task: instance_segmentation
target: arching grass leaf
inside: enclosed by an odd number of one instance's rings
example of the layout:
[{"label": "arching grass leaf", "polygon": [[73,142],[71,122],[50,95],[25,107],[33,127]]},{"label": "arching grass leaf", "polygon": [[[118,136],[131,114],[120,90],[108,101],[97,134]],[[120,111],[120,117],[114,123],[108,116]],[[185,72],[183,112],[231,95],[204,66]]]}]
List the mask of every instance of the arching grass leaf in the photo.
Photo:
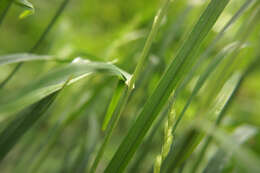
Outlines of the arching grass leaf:
[{"label": "arching grass leaf", "polygon": [[229,1],[230,0],[212,0],[206,9],[193,29],[191,33],[167,70],[161,79],[157,87],[152,95],[148,100],[138,118],[131,128],[128,133],[125,137],[119,148],[113,157],[111,161],[105,170],[106,173],[113,172],[123,172],[126,167],[128,163],[143,140],[143,139],[152,125],[153,122],[164,105],[168,99],[172,91],[183,76],[183,71],[188,68],[190,68],[195,60],[195,55],[198,50],[199,46],[215,23],[217,19]]},{"label": "arching grass leaf", "polygon": [[14,54],[2,55],[0,57],[0,66],[3,65],[15,63],[28,61],[37,60],[48,60],[55,59],[55,57],[50,55],[41,55],[26,53],[16,53],[18,54]]},{"label": "arching grass leaf", "polygon": [[127,83],[131,76],[126,72],[120,69],[114,65],[109,63],[98,62],[94,62],[79,60],[75,60],[73,63],[66,66],[52,71],[34,82],[33,82],[24,88],[13,93],[12,94],[6,93],[7,97],[3,96],[0,102],[0,115],[6,113],[11,113],[21,109],[39,100],[60,89],[66,80],[69,76],[73,76],[73,77],[68,84],[69,85],[75,82],[88,75],[95,73],[103,73],[107,75],[112,75],[116,76],[121,80]]},{"label": "arching grass leaf", "polygon": [[26,9],[19,15],[19,18],[22,19],[31,15],[33,15],[35,10],[33,4],[27,0],[16,0],[15,3],[20,6]]}]

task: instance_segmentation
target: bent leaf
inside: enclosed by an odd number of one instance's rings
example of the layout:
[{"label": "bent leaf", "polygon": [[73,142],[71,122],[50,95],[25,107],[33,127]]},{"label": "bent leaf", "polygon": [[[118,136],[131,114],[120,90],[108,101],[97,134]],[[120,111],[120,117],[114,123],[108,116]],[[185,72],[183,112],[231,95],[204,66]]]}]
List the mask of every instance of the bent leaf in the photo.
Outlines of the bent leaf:
[{"label": "bent leaf", "polygon": [[26,0],[16,0],[15,3],[20,6],[26,9],[19,15],[19,18],[22,19],[31,15],[33,15],[35,10],[33,4],[30,2]]},{"label": "bent leaf", "polygon": [[15,63],[28,61],[37,60],[47,60],[54,59],[54,56],[48,55],[41,55],[26,53],[19,53],[15,54],[11,54],[5,55],[0,56],[0,66],[3,65],[5,65]]},{"label": "bent leaf", "polygon": [[68,65],[52,71],[34,82],[33,82],[26,87],[11,94],[6,92],[6,96],[0,97],[5,99],[0,100],[0,115],[6,113],[12,113],[21,109],[31,104],[36,102],[54,92],[60,89],[69,76],[73,76],[71,80],[69,81],[68,85],[69,85],[83,78],[88,75],[95,73],[104,73],[104,74],[117,76],[121,80],[122,80],[126,83],[130,80],[131,75],[112,64],[108,63],[98,62],[84,61],[82,60],[78,61],[77,58],[74,62]]},{"label": "bent leaf", "polygon": [[184,70],[189,68],[193,65],[196,58],[195,54],[196,54],[202,42],[208,33],[215,23],[219,16],[226,6],[230,0],[212,0],[202,15],[197,23],[194,27],[191,33],[178,53],[162,77],[157,87],[152,95],[148,100],[144,106],[142,111],[137,119],[131,128],[121,144],[107,167],[104,172],[108,173],[123,172],[126,167],[128,163],[131,159],[147,133],[162,108],[167,101],[169,97],[171,92],[175,89],[177,85],[183,77]]}]

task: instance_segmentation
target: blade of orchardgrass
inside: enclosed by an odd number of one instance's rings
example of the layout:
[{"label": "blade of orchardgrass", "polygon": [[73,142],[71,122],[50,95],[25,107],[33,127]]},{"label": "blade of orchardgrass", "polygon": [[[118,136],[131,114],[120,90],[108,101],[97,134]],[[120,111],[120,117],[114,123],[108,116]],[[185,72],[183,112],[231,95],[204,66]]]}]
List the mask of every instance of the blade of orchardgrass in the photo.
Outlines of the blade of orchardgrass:
[{"label": "blade of orchardgrass", "polygon": [[[216,45],[219,40],[223,37],[225,33],[232,25],[242,14],[253,2],[256,2],[253,0],[248,0],[250,1],[246,1],[234,15],[226,24],[221,30],[215,38],[209,45],[210,45],[204,52],[200,57],[197,63],[196,64],[187,75],[183,81],[177,88],[172,99],[173,99],[177,98],[179,93],[184,89],[187,84],[192,78],[194,76],[194,72],[199,68],[200,68],[201,63],[207,58],[209,57],[209,55],[212,51]],[[149,148],[150,147],[144,147],[144,150],[142,150],[141,154],[138,155],[138,161],[135,160],[135,161],[132,167],[131,172],[133,169],[135,173],[137,170],[141,161],[144,157]],[[170,41],[169,39],[174,36],[168,36],[165,41],[164,44],[164,46],[162,46],[162,50],[160,50],[161,54],[164,52],[162,51],[167,49],[166,48]],[[188,8],[185,11],[185,13],[190,10],[190,7],[186,7]],[[183,15],[181,15],[181,20],[183,20]],[[172,28],[175,29],[175,25],[173,25]],[[171,33],[167,34],[168,35]],[[136,169],[134,168],[137,167]]]},{"label": "blade of orchardgrass", "polygon": [[15,63],[28,61],[39,60],[55,60],[55,57],[54,56],[46,55],[41,55],[26,53],[17,53],[19,54],[15,54],[1,55],[0,58],[0,66],[3,65],[5,65]]},{"label": "blade of orchardgrass", "polygon": [[[191,102],[200,90],[210,75],[215,69],[218,65],[228,53],[230,53],[236,49],[239,44],[237,43],[233,43],[223,48],[223,49],[212,61],[200,77],[197,82],[191,94],[181,112],[173,126],[172,130],[172,134],[175,135],[175,132],[178,125],[182,119]],[[173,99],[174,99],[180,91],[180,88],[179,87],[176,91],[177,93],[175,94],[174,92]],[[180,85],[181,88],[184,86]],[[170,105],[173,106],[173,105],[174,104]]]},{"label": "blade of orchardgrass", "polygon": [[[224,106],[217,118],[214,125],[215,127],[219,126],[223,119],[226,112],[230,106],[231,106],[232,102],[236,96],[244,81],[247,76],[256,68],[257,68],[257,64],[259,64],[259,60],[260,58],[258,58],[251,64],[242,76],[239,81],[236,85]],[[202,148],[199,153],[198,157],[192,168],[193,172],[196,172],[200,163],[204,156],[212,140],[212,137],[210,136],[208,136],[205,141],[205,142],[202,147]]]},{"label": "blade of orchardgrass", "polygon": [[23,11],[19,16],[20,19],[22,19],[31,15],[33,15],[35,10],[33,4],[30,2],[26,0],[15,0],[15,3],[20,6],[26,9],[26,10]]},{"label": "blade of orchardgrass", "polygon": [[[237,47],[242,47],[243,42],[245,42],[245,41],[250,34],[250,32],[249,34],[246,30],[245,32],[247,32],[247,35],[244,35],[242,40],[241,38],[241,42],[237,43]],[[235,49],[232,53],[231,57],[232,55],[232,59],[233,58],[238,55],[239,51],[239,49]],[[179,115],[177,122],[176,120],[176,124],[174,128],[173,127],[173,132],[174,132],[178,124],[178,123],[181,119],[183,115],[182,112],[180,117]],[[197,145],[193,145],[195,149],[196,146]],[[196,142],[199,140],[194,140]],[[175,165],[174,162],[173,165]],[[173,167],[170,168],[173,169]],[[212,96],[211,98],[213,98]]]},{"label": "blade of orchardgrass", "polygon": [[0,25],[1,25],[6,14],[11,5],[14,0],[2,0],[0,3]]},{"label": "blade of orchardgrass", "polygon": [[[167,158],[167,162],[163,165],[164,170],[168,173],[171,172],[183,163],[190,155],[201,141],[204,134],[201,134],[198,130],[194,129],[191,128],[184,136],[184,140],[181,141],[178,148],[174,147],[173,146],[172,150],[169,155],[169,158]],[[231,79],[226,82],[226,86],[223,90],[223,92],[220,92],[218,97],[216,101],[216,106],[213,107],[207,112],[205,117],[213,117],[218,116],[219,112],[219,110],[221,110],[224,108],[228,98],[232,93],[233,90],[237,84],[239,80],[240,75],[239,74],[235,74],[235,75],[231,77]],[[203,110],[202,112],[197,113],[198,115],[203,114]],[[185,139],[185,138],[187,135],[189,139]]]},{"label": "blade of orchardgrass", "polygon": [[[239,80],[234,80],[236,81],[231,80],[231,82],[227,82],[224,86],[222,90],[219,95],[223,99],[220,99],[216,102],[215,109],[219,109],[221,110],[217,117],[217,119],[215,122],[215,126],[218,126],[221,120],[225,114],[232,100],[233,99],[239,85]],[[196,172],[199,165],[212,139],[212,137],[208,137],[205,139],[205,143],[204,143],[197,159],[193,166],[192,171],[195,172]]]},{"label": "blade of orchardgrass", "polygon": [[148,100],[145,105],[141,113],[136,121],[128,133],[110,162],[105,171],[106,172],[122,172],[125,168],[140,144],[141,144],[145,135],[151,126],[153,122],[157,116],[159,112],[169,97],[170,94],[180,80],[182,75],[182,70],[189,68],[192,64],[194,62],[196,53],[201,43],[206,36],[229,1],[227,0],[212,0],[194,28],[190,35],[170,65],[166,72],[161,79],[157,87],[152,95]]},{"label": "blade of orchardgrass", "polygon": [[127,89],[125,86],[122,91],[121,97],[113,113],[112,119],[110,120],[111,122],[109,127],[106,132],[104,141],[102,142],[101,147],[100,147],[93,163],[90,169],[90,173],[94,173],[95,172],[102,157],[104,153],[106,147],[112,135],[113,130],[115,129],[116,125],[118,122],[120,118],[119,113],[121,110],[122,106],[124,106],[125,105],[127,100],[125,99],[127,96]]},{"label": "blade of orchardgrass", "polygon": [[[96,99],[101,92],[102,89],[104,85],[98,85],[98,86],[89,99],[88,99],[76,109],[71,113],[56,124],[56,128],[51,129],[48,134],[47,139],[45,139],[43,144],[39,147],[41,148],[37,150],[40,152],[37,154],[37,158],[32,158],[29,162],[31,166],[29,167],[29,171],[32,172],[39,170],[42,165],[56,143],[58,138],[62,133],[65,129],[69,125],[79,118],[81,115],[85,114],[86,111],[92,107],[95,102]],[[101,84],[107,84],[105,83],[107,82],[103,83]]]},{"label": "blade of orchardgrass", "polygon": [[[205,100],[205,104],[206,104],[210,103],[210,99],[216,95],[221,88],[225,82],[227,80],[238,65],[239,62],[237,56],[239,52],[240,51],[234,51],[224,66],[220,68],[217,74],[216,72],[216,76],[214,76],[213,80],[211,83],[212,85],[208,93],[207,99]],[[244,43],[247,39],[259,22],[260,12],[260,7],[259,3],[260,1],[256,1],[256,2],[252,8],[253,8],[250,13],[251,13],[249,19],[245,21],[237,32],[234,38],[234,40],[236,40],[240,42],[240,43]],[[218,85],[213,85],[213,83],[216,83],[217,81]]]},{"label": "blade of orchardgrass", "polygon": [[[69,1],[70,0],[63,0],[63,1],[48,25],[47,26],[43,32],[40,37],[34,45],[29,51],[31,53],[32,53],[36,52],[42,42],[46,36],[52,28],[60,15],[61,15],[67,5]],[[0,83],[0,89],[4,87],[12,78],[18,70],[22,67],[23,63],[24,62],[19,62],[21,63],[18,63],[8,76]],[[0,22],[1,24],[1,20],[0,18]]]},{"label": "blade of orchardgrass", "polygon": [[[12,120],[8,126],[1,132],[0,137],[1,138],[0,145],[0,163],[8,153],[15,145],[19,140],[44,114],[52,104],[56,97],[59,92],[55,92],[47,97],[46,97],[25,110],[24,110],[17,115],[14,120]],[[62,88],[64,88],[69,81],[70,81],[71,77],[69,77],[67,81],[64,84]]]},{"label": "blade of orchardgrass", "polygon": [[78,149],[77,155],[74,160],[73,160],[71,165],[69,169],[69,172],[80,173],[86,171],[84,171],[86,167],[85,159],[88,158],[89,152],[88,153],[87,143],[88,139],[87,136],[87,129],[85,125],[87,123],[85,119],[84,119],[79,122],[84,126],[82,127],[79,133],[80,141],[75,145],[78,145],[79,151]]},{"label": "blade of orchardgrass", "polygon": [[31,104],[35,102],[60,89],[66,80],[69,76],[73,75],[72,79],[68,85],[69,85],[75,82],[88,75],[95,73],[103,73],[109,75],[113,75],[126,82],[130,79],[130,75],[112,64],[108,63],[97,62],[83,61],[80,60],[73,63],[52,71],[41,78],[33,82],[26,87],[11,94],[8,93],[9,96],[6,96],[7,99],[1,100],[0,110],[0,114],[11,113]]},{"label": "blade of orchardgrass", "polygon": [[203,85],[210,75],[216,68],[223,59],[225,57],[230,53],[235,50],[237,49],[240,44],[236,43],[232,43],[224,48],[212,61],[208,66],[207,68],[199,78],[192,92],[185,105],[173,126],[172,133],[174,135],[175,135],[176,127],[177,129],[178,125],[182,119],[185,114],[186,111],[191,103],[193,99],[197,94],[199,92]]},{"label": "blade of orchardgrass", "polygon": [[[225,152],[223,149],[218,149],[207,165],[203,171],[203,173],[221,173],[224,167],[228,162],[231,158],[232,154],[232,151]],[[254,136],[256,134],[257,130],[255,127],[244,125],[245,126],[238,127],[234,132],[232,136],[233,140],[234,138],[235,143],[240,145],[244,143],[250,138]]]},{"label": "blade of orchardgrass", "polygon": [[255,0],[248,0],[243,4],[242,4],[240,8],[238,10],[232,17],[225,25],[218,34],[215,38],[210,44],[210,45],[203,53],[200,57],[200,59],[198,63],[199,65],[199,62],[203,62],[203,60],[207,58],[216,46],[216,45],[221,38],[223,38],[223,37],[226,32],[239,17],[252,5],[257,1]]},{"label": "blade of orchardgrass", "polygon": [[251,5],[255,2],[257,2],[254,0],[249,0],[245,2],[233,16],[225,25],[217,35],[214,39],[209,45],[208,47],[203,53],[198,60],[198,61],[194,66],[189,72],[188,74],[180,85],[176,90],[174,98],[175,97],[177,97],[179,93],[187,84],[192,78],[197,70],[198,69],[199,69],[201,65],[206,59],[210,57],[210,53],[213,51],[220,39],[224,36],[226,32],[232,25],[249,7]]},{"label": "blade of orchardgrass", "polygon": [[148,153],[151,148],[151,144],[155,135],[164,119],[168,112],[168,108],[169,107],[165,108],[160,117],[160,118],[151,131],[149,135],[143,145],[143,146],[137,156],[134,160],[134,162],[132,166],[131,167],[129,172],[140,172],[140,167],[143,161],[147,156]]},{"label": "blade of orchardgrass", "polygon": [[236,20],[241,16],[243,12],[245,12],[248,7],[254,3],[252,2],[257,2],[254,0],[249,0],[244,3],[234,15],[225,25],[217,35],[214,40],[210,43],[208,47],[200,57],[198,61],[192,68],[188,73],[185,78],[177,88],[174,94],[173,98],[177,98],[180,92],[185,88],[188,83],[192,78],[197,70],[199,69],[201,65],[205,60],[205,59],[209,57],[210,54],[216,46],[216,45],[220,39],[224,36],[225,32],[229,29]]},{"label": "blade of orchardgrass", "polygon": [[193,7],[192,5],[188,4],[188,5],[179,15],[178,13],[178,17],[170,23],[170,27],[165,31],[163,40],[160,46],[158,53],[159,56],[164,56],[166,51],[169,47],[172,42],[177,36],[176,32],[177,33],[180,32],[180,31],[187,20],[189,14]]},{"label": "blade of orchardgrass", "polygon": [[[241,83],[247,75],[259,67],[260,63],[260,58],[258,57],[247,69],[242,75],[239,73],[235,73],[231,78],[231,79],[226,82],[226,86],[224,86],[223,91],[224,92],[219,93],[219,97],[217,98],[216,105],[207,113],[207,117],[212,116],[212,114],[218,115],[216,116],[219,117],[223,117],[223,116],[227,109],[230,103],[230,98],[234,97],[234,91],[235,91],[240,87]],[[188,140],[182,140],[181,145],[180,143],[179,148],[173,147],[173,149],[170,153],[169,156],[163,166],[163,170],[170,173],[184,161],[188,158],[195,148],[199,143],[202,139],[203,135],[198,131],[195,129],[190,129],[186,136]],[[229,88],[230,90],[228,95],[226,90]]]},{"label": "blade of orchardgrass", "polygon": [[229,135],[219,128],[215,128],[213,124],[208,121],[199,119],[194,126],[199,130],[203,131],[205,133],[212,136],[214,139],[220,146],[226,152],[232,152],[234,157],[236,160],[238,164],[237,165],[241,170],[242,168],[242,172],[260,172],[260,161],[258,157],[250,150],[240,145],[239,146],[239,142],[237,142]]},{"label": "blade of orchardgrass", "polygon": [[55,98],[57,94],[57,92],[56,92],[46,97],[40,101],[29,108],[29,110],[24,111],[20,113],[14,121],[8,125],[0,135],[1,136],[1,140],[0,144],[1,148],[0,153],[0,158],[1,162],[2,160],[6,155],[18,141],[30,127],[44,114]]},{"label": "blade of orchardgrass", "polygon": [[120,80],[119,83],[118,83],[114,93],[111,100],[106,114],[103,122],[102,129],[103,131],[106,130],[107,127],[112,117],[112,115],[122,95],[124,87],[124,85]]},{"label": "blade of orchardgrass", "polygon": [[94,151],[96,143],[97,143],[98,131],[99,127],[98,125],[98,121],[95,119],[95,121],[92,121],[97,117],[91,115],[90,120],[92,120],[89,124],[90,125],[90,129],[88,131],[88,143],[86,149],[86,151],[84,155],[80,161],[80,165],[79,162],[74,162],[74,165],[70,172],[72,172],[77,169],[77,172],[80,173],[85,172],[85,171],[89,165],[88,163],[89,163],[90,154]]},{"label": "blade of orchardgrass", "polygon": [[[19,153],[20,157],[17,157],[16,161],[14,161],[14,165],[16,165],[13,170],[13,172],[21,172],[23,169],[23,172],[28,172],[28,166],[24,166],[26,165],[30,165],[35,159],[44,147],[44,146],[48,144],[48,143],[59,127],[59,123],[57,123],[51,127],[48,131],[48,135],[45,137],[39,136],[37,132],[38,132],[40,127],[36,127],[29,132],[32,134],[28,134],[31,136],[27,136],[27,138],[24,143],[20,148],[21,148],[21,152]],[[94,88],[100,91],[99,83],[93,81],[94,78],[95,80],[95,76],[93,76],[88,79],[87,80],[87,84],[82,87],[76,94],[71,97],[72,101],[74,98],[74,100],[78,98],[78,95],[87,90],[89,91],[94,86],[92,85],[97,86]],[[64,91],[63,95],[61,95],[59,100],[57,100],[57,105],[63,99]],[[76,110],[82,109],[82,105],[78,106],[77,106]],[[93,92],[89,92],[91,93],[90,99],[87,99],[87,101],[90,101],[92,97]],[[43,122],[37,122],[40,123],[44,123],[45,120],[42,119]],[[107,83],[102,82],[102,84],[106,85]],[[76,106],[76,102],[72,102],[75,104]],[[72,139],[71,141],[77,141]],[[48,118],[49,117],[45,117],[45,119]],[[93,96],[96,97],[97,95]],[[87,103],[86,106],[87,108]],[[73,142],[72,145],[74,144]]]},{"label": "blade of orchardgrass", "polygon": [[146,61],[147,61],[148,55],[151,48],[151,46],[159,29],[162,19],[166,14],[172,0],[163,0],[163,1],[154,19],[154,21],[150,32],[146,41],[142,52],[140,58],[136,67],[129,85],[131,90],[133,88],[134,88],[135,81],[139,78],[144,66]]},{"label": "blade of orchardgrass", "polygon": [[179,136],[174,137],[174,142],[172,145],[171,150],[164,162],[162,164],[162,168],[161,172],[164,173],[171,173],[177,170],[176,169],[176,168],[181,166],[187,159],[192,152],[203,136],[195,130],[190,127],[186,130]]},{"label": "blade of orchardgrass", "polygon": [[101,159],[104,153],[106,146],[108,143],[112,135],[114,129],[117,125],[125,107],[128,101],[134,87],[136,81],[140,76],[144,66],[148,58],[148,55],[152,44],[158,31],[163,18],[166,14],[169,7],[170,3],[171,0],[163,0],[163,1],[154,19],[152,27],[146,41],[139,60],[132,77],[131,78],[129,82],[129,86],[122,91],[122,99],[117,105],[113,113],[115,118],[113,119],[107,132],[104,140],[101,146],[90,170],[91,173],[95,172],[99,162]]}]

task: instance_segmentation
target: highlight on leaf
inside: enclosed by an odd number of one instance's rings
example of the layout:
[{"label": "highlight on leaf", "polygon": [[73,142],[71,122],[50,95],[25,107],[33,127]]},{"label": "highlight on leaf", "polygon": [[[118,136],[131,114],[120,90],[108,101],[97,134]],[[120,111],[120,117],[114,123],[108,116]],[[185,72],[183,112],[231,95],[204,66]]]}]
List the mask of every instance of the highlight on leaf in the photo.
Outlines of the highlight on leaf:
[{"label": "highlight on leaf", "polygon": [[20,6],[24,8],[25,9],[19,16],[20,19],[23,19],[29,16],[34,14],[35,10],[33,4],[27,0],[15,0],[15,3]]}]

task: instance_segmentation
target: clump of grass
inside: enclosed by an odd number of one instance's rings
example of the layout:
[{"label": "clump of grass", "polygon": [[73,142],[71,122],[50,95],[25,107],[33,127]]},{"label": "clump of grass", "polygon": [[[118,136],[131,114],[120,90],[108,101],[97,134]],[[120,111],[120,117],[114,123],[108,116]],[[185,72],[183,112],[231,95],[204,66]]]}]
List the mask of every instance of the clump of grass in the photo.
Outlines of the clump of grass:
[{"label": "clump of grass", "polygon": [[[244,172],[260,172],[258,150],[259,130],[257,94],[259,66],[259,29],[260,5],[258,0],[213,0],[202,2],[190,0],[180,1],[163,0],[159,2],[147,1],[119,1],[114,3],[93,1],[72,2],[60,0],[58,9],[45,28],[38,22],[49,17],[41,6],[50,8],[57,2],[37,2],[2,0],[0,4],[0,44],[3,48],[0,52],[0,79],[0,167],[3,172],[96,172],[116,173],[127,172],[149,172],[160,173],[181,172],[185,173],[194,172],[235,172],[240,169]],[[33,41],[38,30],[43,32],[29,51],[22,53],[13,49],[23,47],[27,40]],[[18,36],[25,29],[29,31],[22,36],[23,41],[10,37],[7,45],[5,39],[12,34]],[[51,37],[45,37],[52,31],[56,22],[58,27]],[[101,62],[115,57],[117,61]],[[17,27],[10,29],[18,20]],[[19,14],[25,18],[19,21]],[[67,6],[66,14],[61,16]],[[56,99],[59,92],[63,93]],[[40,46],[47,47],[40,50]],[[57,23],[58,18],[62,19]]]}]

